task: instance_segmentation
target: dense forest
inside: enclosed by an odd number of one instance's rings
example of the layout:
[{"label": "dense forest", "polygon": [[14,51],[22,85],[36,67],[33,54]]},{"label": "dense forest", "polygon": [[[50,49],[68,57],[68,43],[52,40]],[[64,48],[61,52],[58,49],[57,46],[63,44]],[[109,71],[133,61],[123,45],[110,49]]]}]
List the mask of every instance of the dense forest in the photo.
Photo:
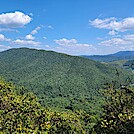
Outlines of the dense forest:
[{"label": "dense forest", "polygon": [[134,76],[131,70],[126,70],[118,66],[114,66],[110,64],[106,64],[97,62],[86,58],[58,53],[50,51],[30,49],[26,48],[21,48],[19,49],[11,49],[0,53],[0,76],[6,80],[0,79],[0,112],[1,114],[0,131],[5,134],[10,133],[41,133],[51,134],[55,133],[60,134],[76,133],[81,134],[87,134],[91,133],[95,134],[114,133],[130,133],[134,131],[132,126],[134,125],[134,89],[133,85],[134,81]]},{"label": "dense forest", "polygon": [[105,103],[102,103],[102,113],[100,117],[95,122],[95,114],[89,114],[81,110],[79,110],[74,112],[70,110],[60,112],[55,109],[47,108],[42,107],[38,102],[36,96],[32,93],[22,93],[20,89],[11,83],[8,83],[1,79],[0,80],[0,115],[1,113],[0,120],[0,134],[6,134],[10,133],[14,134],[18,133],[31,134],[31,133],[38,134],[70,134],[74,133],[79,134],[90,134],[88,133],[97,134],[127,134],[125,133],[133,134],[134,130],[134,87],[130,86],[131,87],[124,87],[121,89],[116,89],[111,85],[106,89],[101,91],[104,97]]},{"label": "dense forest", "polygon": [[117,67],[124,68],[124,69],[133,71],[134,69],[134,60],[119,60],[119,61],[105,62],[102,63],[107,64]]},{"label": "dense forest", "polygon": [[129,60],[123,64],[124,68],[134,70],[134,60]]},{"label": "dense forest", "polygon": [[[75,110],[82,109],[88,111],[89,107],[96,107],[100,104],[101,98],[98,92],[98,88],[103,88],[104,84],[111,83],[115,84],[117,86],[123,85],[132,80],[132,73],[128,71],[124,71],[124,70],[117,67],[113,67],[109,65],[102,64],[85,58],[75,56],[71,56],[50,51],[38,50],[23,48],[18,49],[13,49],[6,51],[0,53],[0,72],[1,76],[5,78],[7,81],[11,81],[16,84],[23,86],[29,91],[31,91],[36,94],[39,99],[39,101],[43,106],[56,107],[59,109],[64,109],[64,110],[68,109]],[[87,103],[83,102],[87,101]]]}]

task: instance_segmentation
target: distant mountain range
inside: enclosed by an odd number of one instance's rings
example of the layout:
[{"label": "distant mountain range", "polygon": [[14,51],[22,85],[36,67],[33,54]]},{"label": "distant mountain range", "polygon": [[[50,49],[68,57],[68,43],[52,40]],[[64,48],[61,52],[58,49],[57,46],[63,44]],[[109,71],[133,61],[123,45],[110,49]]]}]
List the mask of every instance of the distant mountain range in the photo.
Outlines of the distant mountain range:
[{"label": "distant mountain range", "polygon": [[134,51],[121,51],[113,54],[105,55],[91,55],[93,56],[83,55],[82,57],[88,58],[96,61],[103,62],[109,62],[121,60],[134,60]]},{"label": "distant mountain range", "polygon": [[122,82],[120,83],[125,83],[126,79],[131,75],[131,72],[125,70],[117,67],[111,66],[108,64],[104,64],[88,59],[81,57],[68,55],[54,52],[50,51],[40,50],[24,48],[20,48],[18,49],[11,49],[0,53],[0,76],[4,77],[6,80],[11,81],[20,85],[24,85],[27,89],[35,93],[39,97],[39,101],[45,106],[58,107],[66,109],[67,108],[73,109],[72,107],[84,109],[89,108],[89,104],[92,105],[87,103],[82,103],[85,99],[94,101],[93,96],[97,96],[98,89],[103,88],[103,84],[110,83],[113,81]]}]

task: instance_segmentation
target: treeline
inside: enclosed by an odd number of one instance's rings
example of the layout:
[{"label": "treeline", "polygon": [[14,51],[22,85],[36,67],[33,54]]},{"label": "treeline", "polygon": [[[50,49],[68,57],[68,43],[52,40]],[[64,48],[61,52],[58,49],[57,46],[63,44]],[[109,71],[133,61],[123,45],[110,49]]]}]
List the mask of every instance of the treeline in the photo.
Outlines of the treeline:
[{"label": "treeline", "polygon": [[[96,118],[96,115],[92,112],[90,112],[90,107],[88,113],[82,110],[78,110],[74,111],[70,110],[62,111],[58,111],[57,109],[45,108],[41,106],[38,102],[38,98],[32,93],[27,93],[23,92],[23,88],[14,85],[10,83],[8,83],[1,79],[0,82],[0,133],[6,134],[10,133],[14,134],[18,133],[31,134],[31,133],[38,134],[88,134],[126,134],[126,133],[133,134],[134,130],[134,87],[132,86],[127,87],[123,87],[120,89],[115,89],[113,85],[108,85],[106,89],[101,90],[101,93],[105,101],[102,100],[101,109],[101,116]],[[83,103],[87,103],[85,100]]]}]

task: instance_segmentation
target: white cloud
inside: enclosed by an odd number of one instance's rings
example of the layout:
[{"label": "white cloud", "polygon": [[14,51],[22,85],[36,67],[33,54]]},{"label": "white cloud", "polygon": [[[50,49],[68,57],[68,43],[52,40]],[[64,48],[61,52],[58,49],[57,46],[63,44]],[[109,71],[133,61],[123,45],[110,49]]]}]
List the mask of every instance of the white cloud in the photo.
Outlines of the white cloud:
[{"label": "white cloud", "polygon": [[49,45],[45,45],[46,48],[50,48],[50,46]]},{"label": "white cloud", "polygon": [[125,40],[134,41],[134,34],[127,34],[129,35],[125,35],[124,38]]},{"label": "white cloud", "polygon": [[10,41],[12,40],[7,38],[2,34],[0,34],[0,41]]},{"label": "white cloud", "polygon": [[25,39],[28,40],[34,40],[35,38],[36,37],[32,36],[38,33],[38,29],[39,30],[42,28],[38,26],[39,27],[37,27],[29,34],[25,36]]},{"label": "white cloud", "polygon": [[131,46],[120,46],[119,49],[124,50],[129,50],[133,51],[134,49],[134,45],[129,45]]},{"label": "white cloud", "polygon": [[116,45],[127,44],[127,43],[124,39],[120,38],[111,38],[113,39],[103,41],[99,44],[106,46],[111,46]]},{"label": "white cloud", "polygon": [[103,38],[98,37],[95,39],[99,40],[103,40]]},{"label": "white cloud", "polygon": [[12,48],[10,46],[2,45],[0,43],[0,51],[2,51]]},{"label": "white cloud", "polygon": [[25,39],[30,40],[34,40],[36,38],[34,37],[30,34],[28,35],[26,35]]},{"label": "white cloud", "polygon": [[48,38],[44,36],[43,39],[47,40],[46,39]]},{"label": "white cloud", "polygon": [[111,35],[115,35],[119,33],[113,30],[111,30],[111,32],[110,30],[108,34]]},{"label": "white cloud", "polygon": [[[116,21],[116,18],[112,17],[110,18],[102,19],[98,19],[98,18],[92,21],[91,20],[89,21],[91,25],[97,28],[103,29],[101,28],[108,29],[112,29],[110,25],[112,21],[113,22]],[[109,28],[109,26],[110,26],[110,27]]]},{"label": "white cloud", "polygon": [[6,13],[0,14],[0,26],[2,26],[12,28],[18,28],[22,27],[31,22],[32,18],[27,15],[21,12],[17,11],[13,13]]},{"label": "white cloud", "polygon": [[18,45],[27,45],[38,46],[42,43],[40,42],[38,42],[30,40],[22,40],[18,39],[14,41],[11,43]]},{"label": "white cloud", "polygon": [[31,16],[33,16],[33,13],[28,14]]},{"label": "white cloud", "polygon": [[0,34],[0,41],[4,41],[5,39],[4,35],[2,34]]},{"label": "white cloud", "polygon": [[70,45],[71,45],[75,44],[76,46],[77,40],[75,39],[70,39],[70,40],[63,38],[64,39],[54,40],[54,42],[60,45],[67,45],[65,46]]},{"label": "white cloud", "polygon": [[48,25],[47,28],[50,29],[55,29],[50,25]]},{"label": "white cloud", "polygon": [[35,28],[31,33],[31,35],[34,35],[38,33],[38,29],[39,30],[42,28],[38,26],[38,27]]},{"label": "white cloud", "polygon": [[53,41],[59,45],[58,47],[57,45],[57,47],[53,49],[55,51],[64,53],[76,55],[85,53],[83,54],[90,54],[94,51],[92,50],[96,50],[96,49],[93,45],[84,43],[85,44],[77,43],[78,41],[75,39],[71,39],[69,40],[65,38],[57,40],[55,40]]},{"label": "white cloud", "polygon": [[134,34],[128,34],[130,35],[125,35],[119,38],[113,38],[109,40],[107,40],[100,42],[100,45],[109,46],[111,46],[118,45],[116,46],[121,45],[133,45],[134,47]]},{"label": "white cloud", "polygon": [[0,28],[0,32],[16,32],[17,34],[18,30],[9,28],[8,28]]},{"label": "white cloud", "polygon": [[90,20],[89,22],[91,23],[89,24],[97,28],[101,29],[105,29],[112,30],[108,33],[113,35],[116,34],[118,33],[116,32],[124,32],[130,30],[134,30],[134,17],[130,17],[120,20],[116,19],[118,18],[112,17],[110,18],[102,19],[98,19],[98,18],[92,21]]}]

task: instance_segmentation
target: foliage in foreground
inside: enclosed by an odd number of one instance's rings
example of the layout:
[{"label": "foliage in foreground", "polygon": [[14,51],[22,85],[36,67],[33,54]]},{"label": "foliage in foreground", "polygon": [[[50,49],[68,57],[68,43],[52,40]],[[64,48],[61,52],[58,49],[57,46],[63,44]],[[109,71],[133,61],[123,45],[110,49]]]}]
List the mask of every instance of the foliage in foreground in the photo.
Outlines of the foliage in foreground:
[{"label": "foliage in foreground", "polygon": [[100,120],[99,118],[97,123],[94,115],[90,115],[85,112],[81,111],[73,112],[69,111],[59,112],[55,110],[52,110],[44,108],[39,104],[36,97],[33,93],[21,94],[16,91],[15,86],[10,83],[7,83],[0,79],[0,134],[6,134],[10,133],[14,134],[18,133],[29,134],[35,133],[33,134],[90,134],[88,133],[95,134],[124,134],[128,133],[129,134],[133,134],[134,130],[134,88],[130,87],[128,88],[124,87],[121,89],[115,89],[112,87],[110,87],[106,90],[102,91],[105,97],[106,102],[103,108],[104,112]]},{"label": "foliage in foreground", "polygon": [[106,99],[106,103],[104,107],[104,114],[101,119],[98,123],[95,128],[96,132],[100,134],[133,134],[134,132],[134,87],[128,87],[130,88],[123,87],[120,89],[114,89],[111,85],[111,87],[103,92]]},{"label": "foliage in foreground", "polygon": [[72,133],[76,133],[80,134],[85,133],[83,129],[80,121],[78,116],[74,113],[70,112],[57,112],[51,111],[47,109],[42,108],[38,102],[37,103],[37,99],[34,94],[30,93],[29,93],[25,95],[18,95],[12,91],[14,87],[13,85],[9,83],[5,83],[4,81],[0,81],[0,129],[0,133],[8,134],[9,133],[15,134],[18,133],[28,133],[26,134],[37,133],[45,134],[54,133],[60,134]]}]

